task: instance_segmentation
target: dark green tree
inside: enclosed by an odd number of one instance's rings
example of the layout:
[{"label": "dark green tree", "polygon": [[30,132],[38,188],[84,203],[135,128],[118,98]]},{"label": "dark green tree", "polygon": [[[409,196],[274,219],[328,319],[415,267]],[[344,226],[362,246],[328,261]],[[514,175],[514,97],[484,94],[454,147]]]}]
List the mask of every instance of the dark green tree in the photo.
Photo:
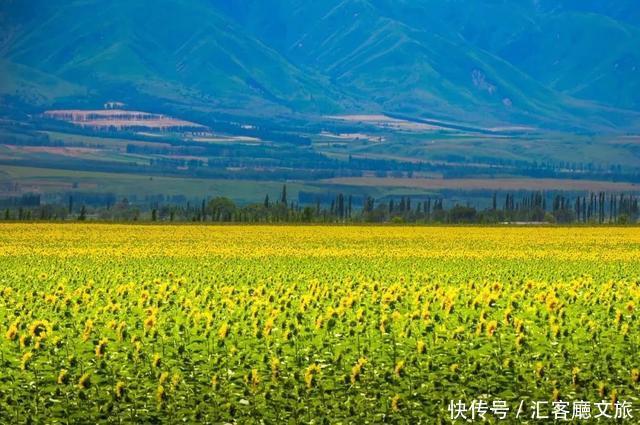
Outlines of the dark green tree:
[{"label": "dark green tree", "polygon": [[234,202],[230,199],[225,197],[216,197],[209,201],[207,208],[208,211],[211,215],[213,221],[232,221],[233,215],[236,211],[236,206]]},{"label": "dark green tree", "polygon": [[86,220],[86,216],[87,212],[85,205],[82,205],[79,216],[78,215],[78,220],[80,221],[84,221]]}]

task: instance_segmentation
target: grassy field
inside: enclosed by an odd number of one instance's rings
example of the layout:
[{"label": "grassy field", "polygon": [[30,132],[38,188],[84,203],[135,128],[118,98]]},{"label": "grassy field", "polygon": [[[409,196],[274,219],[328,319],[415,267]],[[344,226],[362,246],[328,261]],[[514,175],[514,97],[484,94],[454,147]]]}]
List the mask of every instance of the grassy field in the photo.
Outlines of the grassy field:
[{"label": "grassy field", "polygon": [[400,159],[404,161],[410,161],[415,159],[439,161],[453,155],[464,158],[469,162],[484,161],[489,158],[511,161],[575,162],[578,151],[583,161],[603,165],[620,164],[624,167],[637,168],[639,155],[637,141],[632,138],[621,136],[599,136],[595,137],[538,131],[510,136],[495,134],[487,134],[483,135],[463,132],[400,132],[388,129],[378,132],[367,132],[369,128],[365,127],[360,131],[374,140],[369,140],[365,137],[349,140],[342,140],[343,147],[338,148],[332,147],[338,140],[317,139],[318,149],[324,152],[349,154],[374,158]]},{"label": "grassy field", "polygon": [[[277,197],[282,189],[282,182],[242,180],[222,180],[152,176],[118,173],[108,173],[62,170],[39,168],[7,166],[3,166],[0,172],[0,183],[10,181],[20,184],[21,192],[57,193],[71,191],[77,182],[76,190],[82,192],[113,193],[120,197],[125,197],[163,194],[167,196],[176,195],[184,195],[187,199],[220,196],[227,196],[241,203],[254,202],[261,202],[267,193],[272,197]],[[293,183],[287,183],[288,194],[296,198],[299,190],[314,191],[319,189],[301,184]]]},{"label": "grassy field", "polygon": [[166,143],[124,139],[125,138],[115,138],[95,137],[84,135],[46,131],[40,132],[49,136],[51,141],[70,144],[83,144],[92,147],[108,148],[121,151],[126,151],[127,145],[145,146],[158,148],[163,147],[170,147],[170,145]]},{"label": "grassy field", "polygon": [[[166,196],[183,195],[188,199],[198,199],[217,196],[226,196],[239,203],[262,202],[267,193],[271,199],[278,199],[284,182],[248,180],[210,179],[151,176],[133,174],[64,170],[3,165],[0,169],[0,191],[3,183],[8,186],[18,184],[19,193],[0,193],[0,195],[11,196],[32,192],[48,194],[63,193],[74,191],[97,193],[113,193],[118,197],[139,197],[162,194]],[[301,182],[286,182],[288,195],[293,200],[297,200],[299,191],[321,194],[343,192],[349,194],[362,195],[362,191],[356,186],[350,188],[328,183],[299,181]],[[376,197],[391,195],[398,196],[418,196],[433,195],[431,191],[418,188],[386,187],[367,188],[366,193]]]},{"label": "grassy field", "polygon": [[493,228],[154,226],[101,225],[1,224],[0,229],[0,360],[4,374],[0,380],[0,417],[12,423],[284,423],[451,423],[447,407],[452,400],[506,401],[511,410],[505,423],[524,423],[513,416],[521,401],[529,419],[533,401],[558,402],[589,401],[613,408],[623,402],[638,404],[640,330],[637,315],[640,293],[640,228]]},{"label": "grassy field", "polygon": [[630,183],[585,180],[557,179],[511,178],[479,178],[457,179],[431,179],[417,178],[411,179],[401,178],[348,177],[324,180],[328,183],[349,186],[374,187],[388,187],[436,190],[446,189],[459,190],[526,190],[533,191],[544,190],[571,191],[620,191],[627,192],[640,191],[640,184]]}]

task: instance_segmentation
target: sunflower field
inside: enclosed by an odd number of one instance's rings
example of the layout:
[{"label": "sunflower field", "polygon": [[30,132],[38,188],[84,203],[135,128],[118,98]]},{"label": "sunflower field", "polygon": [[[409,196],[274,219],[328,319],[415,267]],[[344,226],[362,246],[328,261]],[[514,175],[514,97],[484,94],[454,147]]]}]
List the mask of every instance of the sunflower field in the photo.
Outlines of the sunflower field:
[{"label": "sunflower field", "polygon": [[[640,406],[640,228],[575,228],[239,226],[63,224],[0,224],[0,423],[263,423],[267,424],[296,423],[464,423],[453,419],[448,408],[452,401],[503,400],[511,407],[536,401],[628,402]],[[509,418],[499,423],[536,423],[529,414],[519,419]],[[476,422],[493,423],[499,420],[489,416]]]}]

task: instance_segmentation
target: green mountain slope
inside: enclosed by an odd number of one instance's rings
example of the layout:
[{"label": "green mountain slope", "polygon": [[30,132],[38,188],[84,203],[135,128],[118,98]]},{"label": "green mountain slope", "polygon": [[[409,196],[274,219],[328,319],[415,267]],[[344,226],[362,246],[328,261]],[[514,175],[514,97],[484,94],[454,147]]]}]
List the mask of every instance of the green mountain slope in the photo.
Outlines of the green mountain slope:
[{"label": "green mountain slope", "polygon": [[[509,2],[490,0],[472,3],[453,0],[332,0],[321,2],[294,0],[279,2],[280,7],[268,8],[263,2],[252,0],[229,2],[212,0],[218,7],[265,43],[275,47],[294,63],[315,69],[331,78],[337,85],[362,97],[375,100],[385,110],[482,122],[506,121],[568,127],[633,126],[637,125],[637,114],[627,112],[622,109],[638,110],[634,101],[639,92],[633,89],[640,79],[635,75],[624,76],[608,70],[605,62],[595,63],[588,49],[595,39],[607,35],[600,44],[606,50],[606,39],[617,40],[611,33],[625,27],[627,34],[626,43],[620,43],[619,54],[627,53],[629,62],[635,62],[632,43],[640,39],[633,27],[620,23],[609,16],[583,12],[552,11],[542,5],[523,0]],[[570,43],[577,37],[566,35],[567,45],[560,45],[553,40],[557,32],[542,25],[562,27],[562,22],[570,24],[564,32],[579,30],[588,35],[580,44],[580,50],[570,48]],[[600,50],[593,52],[615,63],[617,56]]]},{"label": "green mountain slope", "polygon": [[0,60],[0,93],[9,93],[26,103],[33,105],[45,105],[57,100],[71,99],[87,95],[86,90],[82,87],[51,75],[39,71],[33,68],[15,64],[4,60]]},{"label": "green mountain slope", "polygon": [[[440,13],[449,26],[467,42],[475,47],[480,48],[510,63],[542,84],[561,93],[621,108],[640,109],[640,74],[640,28],[628,19],[616,19],[620,14],[617,2],[610,2],[610,7],[588,8],[588,1],[583,5],[572,7],[561,5],[568,2],[556,2],[555,7],[541,5],[535,6],[533,2],[516,2],[510,3],[486,1],[463,10],[451,2]],[[435,15],[423,10],[415,15]],[[611,9],[606,13],[596,13],[595,10]]]},{"label": "green mountain slope", "polygon": [[508,123],[587,131],[636,131],[640,126],[640,31],[637,22],[639,6],[630,0],[620,2],[527,0],[470,2],[459,0],[284,0],[269,2],[258,0],[159,0],[155,1],[37,0],[28,4],[20,0],[7,0],[0,4],[0,65],[3,71],[0,93],[20,98],[29,103],[70,105],[116,99],[133,104],[162,102],[194,109],[269,116],[301,113],[316,115],[345,112],[392,112],[487,125]]},{"label": "green mountain slope", "polygon": [[311,72],[302,72],[283,59],[270,48],[249,37],[203,2],[163,0],[152,2],[132,2],[118,0],[109,2],[91,1],[59,2],[55,8],[49,3],[35,16],[26,17],[24,25],[17,25],[10,44],[4,43],[4,60],[31,67],[67,81],[82,85],[97,94],[126,93],[133,99],[136,93],[188,103],[193,102],[226,108],[267,107],[298,108],[328,110],[334,109],[339,98],[323,80]]}]

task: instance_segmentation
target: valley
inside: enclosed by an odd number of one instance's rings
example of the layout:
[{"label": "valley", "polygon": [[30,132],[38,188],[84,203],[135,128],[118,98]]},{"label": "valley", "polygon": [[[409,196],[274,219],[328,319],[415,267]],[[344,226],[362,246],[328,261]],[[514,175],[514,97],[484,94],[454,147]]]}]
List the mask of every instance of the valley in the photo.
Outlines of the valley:
[{"label": "valley", "polygon": [[[8,120],[0,124],[0,197],[16,199],[29,194],[39,194],[45,202],[62,202],[69,197],[93,199],[126,199],[144,206],[154,199],[173,199],[182,203],[197,203],[204,197],[216,195],[226,196],[241,204],[260,203],[266,195],[277,197],[282,184],[288,184],[291,198],[300,203],[317,198],[327,202],[340,193],[363,198],[370,196],[383,200],[405,195],[418,198],[441,197],[452,202],[464,199],[486,205],[494,192],[553,191],[579,193],[591,191],[640,192],[640,172],[637,161],[638,145],[631,136],[593,137],[531,128],[493,128],[471,127],[449,121],[438,125],[380,114],[321,116],[299,126],[283,123],[275,127],[271,121],[252,120],[207,122],[207,126],[170,115],[146,111],[69,109],[44,112],[23,120]],[[575,161],[575,148],[582,151],[581,162]]]}]

